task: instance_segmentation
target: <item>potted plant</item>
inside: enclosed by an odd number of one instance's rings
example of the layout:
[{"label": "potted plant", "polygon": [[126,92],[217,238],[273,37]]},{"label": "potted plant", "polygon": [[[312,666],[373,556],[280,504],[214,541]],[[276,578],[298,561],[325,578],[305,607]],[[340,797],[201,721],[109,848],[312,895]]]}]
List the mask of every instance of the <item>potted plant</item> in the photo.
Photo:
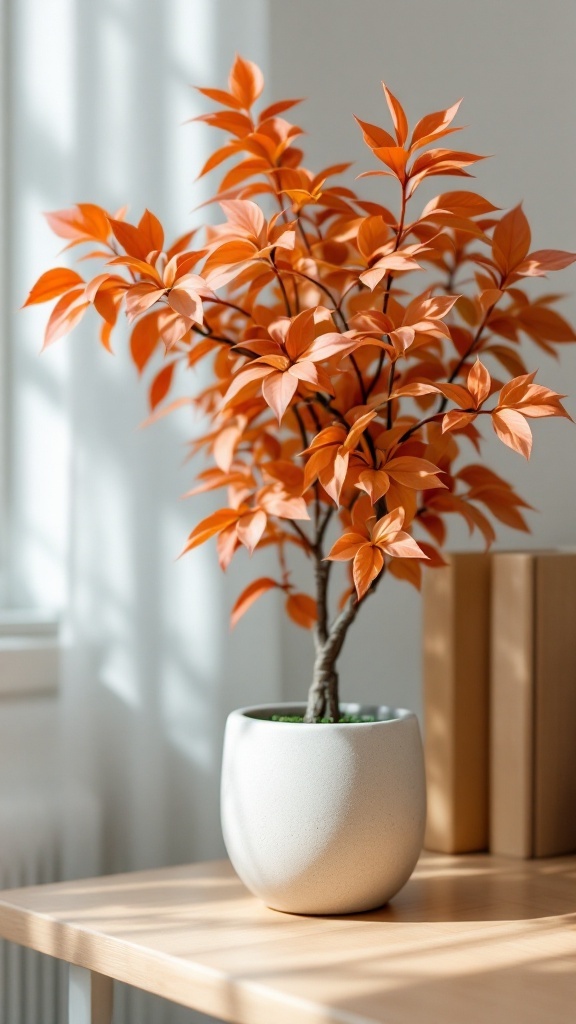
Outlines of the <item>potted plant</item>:
[{"label": "potted plant", "polygon": [[[303,164],[299,129],[284,116],[299,101],[283,100],[253,112],[264,86],[261,72],[252,62],[236,57],[226,90],[200,89],[219,109],[197,119],[225,132],[226,139],[203,166],[201,176],[229,163],[216,194],[225,222],[207,228],[199,241],[192,230],[167,246],[161,223],[147,210],[136,225],[91,203],[47,215],[51,228],[71,246],[88,243],[83,259],[104,259],[104,267],[89,280],[68,266],[47,271],[33,287],[26,304],[57,300],[46,327],[45,346],[69,332],[92,306],[101,318],[100,340],[107,349],[122,308],[131,326],[129,350],[140,374],[154,366],[149,392],[151,420],[187,403],[203,413],[210,430],[193,445],[209,459],[190,495],[224,488],[223,506],[193,527],[185,551],[216,537],[219,562],[224,571],[239,550],[275,549],[278,574],[254,578],[232,609],[233,624],[269,590],[281,593],[289,618],[314,635],[316,653],[307,702],[298,707],[241,709],[228,719],[223,776],[223,826],[230,857],[244,881],[273,907],[300,912],[331,913],[368,909],[387,901],[410,876],[421,848],[425,809],[422,757],[417,721],[409,711],[340,704],[337,661],[352,624],[386,573],[419,587],[423,565],[439,567],[447,517],[458,515],[490,545],[494,537],[493,519],[525,531],[524,500],[479,457],[486,427],[527,459],[532,441],[528,419],[566,415],[559,395],[538,383],[525,364],[518,343],[525,334],[545,353],[576,336],[554,307],[556,296],[529,297],[526,279],[567,267],[576,256],[555,250],[532,251],[529,226],[520,206],[504,214],[474,190],[447,190],[422,206],[417,194],[421,182],[436,176],[466,177],[481,156],[437,145],[453,131],[458,105],[420,118],[411,133],[402,105],[384,85],[392,130],[356,119],[377,167],[362,174],[390,177],[397,194],[394,210],[333,181],[351,166],[345,162],[312,174]],[[168,400],[174,381],[202,361],[211,363],[212,382],[189,399]],[[313,593],[300,592],[289,569],[296,549],[312,567]],[[338,562],[349,572],[334,598]]]}]

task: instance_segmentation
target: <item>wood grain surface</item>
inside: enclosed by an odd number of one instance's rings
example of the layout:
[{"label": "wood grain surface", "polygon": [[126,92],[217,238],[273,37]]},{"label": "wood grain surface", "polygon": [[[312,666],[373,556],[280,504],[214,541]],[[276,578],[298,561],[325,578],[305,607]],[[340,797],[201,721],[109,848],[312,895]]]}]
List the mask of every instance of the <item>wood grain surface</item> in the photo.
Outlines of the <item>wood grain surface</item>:
[{"label": "wood grain surface", "polygon": [[0,936],[237,1024],[517,1024],[568,1024],[576,1005],[576,857],[523,862],[481,854],[461,856],[424,854],[411,881],[391,904],[379,911],[338,918],[292,916],[269,910],[247,892],[225,861],[0,892]]}]

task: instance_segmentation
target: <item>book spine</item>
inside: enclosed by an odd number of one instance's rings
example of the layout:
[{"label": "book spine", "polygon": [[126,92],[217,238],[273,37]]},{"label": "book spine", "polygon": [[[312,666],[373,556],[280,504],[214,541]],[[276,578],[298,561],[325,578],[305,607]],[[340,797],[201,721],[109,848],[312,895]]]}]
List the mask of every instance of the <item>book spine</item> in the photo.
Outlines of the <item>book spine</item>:
[{"label": "book spine", "polygon": [[423,597],[423,617],[424,742],[427,780],[428,812],[425,847],[438,852],[461,853],[486,849],[488,842],[488,760],[489,688],[488,673],[490,564],[488,556],[475,553],[449,555],[447,567],[426,573]]},{"label": "book spine", "polygon": [[492,557],[490,739],[490,849],[492,853],[524,858],[533,856],[534,848],[533,794],[534,784],[534,685],[535,649],[535,556],[528,553],[501,553]]},{"label": "book spine", "polygon": [[553,856],[576,851],[576,554],[549,554],[538,559],[536,567],[536,597],[534,727],[534,788],[533,855],[537,857]]}]

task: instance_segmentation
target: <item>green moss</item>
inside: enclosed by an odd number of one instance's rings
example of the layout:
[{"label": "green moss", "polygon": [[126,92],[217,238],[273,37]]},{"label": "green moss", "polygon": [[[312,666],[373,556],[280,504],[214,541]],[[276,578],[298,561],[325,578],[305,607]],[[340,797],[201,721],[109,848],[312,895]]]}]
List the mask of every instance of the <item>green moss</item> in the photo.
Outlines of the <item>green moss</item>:
[{"label": "green moss", "polygon": [[[376,717],[368,715],[366,716],[360,716],[351,714],[341,715],[338,724],[347,724],[370,723],[377,721]],[[283,716],[273,715],[270,720],[274,722],[291,723],[304,723],[304,716]],[[316,724],[333,724],[332,718],[323,718]]]}]

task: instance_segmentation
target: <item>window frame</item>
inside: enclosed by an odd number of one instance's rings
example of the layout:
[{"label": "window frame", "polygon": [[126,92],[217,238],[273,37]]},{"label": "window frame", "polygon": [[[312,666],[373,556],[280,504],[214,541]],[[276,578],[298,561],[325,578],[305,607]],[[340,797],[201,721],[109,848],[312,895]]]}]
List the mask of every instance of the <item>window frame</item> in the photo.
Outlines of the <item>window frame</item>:
[{"label": "window frame", "polygon": [[[59,620],[53,614],[40,610],[25,610],[11,607],[11,594],[9,561],[11,525],[10,502],[11,470],[10,445],[10,426],[12,421],[9,301],[10,292],[8,246],[0,244],[0,698],[44,695],[58,691],[61,650]],[[11,0],[5,0],[0,5],[0,239],[6,239],[9,228],[9,206],[10,184],[9,180],[11,47]]]}]

